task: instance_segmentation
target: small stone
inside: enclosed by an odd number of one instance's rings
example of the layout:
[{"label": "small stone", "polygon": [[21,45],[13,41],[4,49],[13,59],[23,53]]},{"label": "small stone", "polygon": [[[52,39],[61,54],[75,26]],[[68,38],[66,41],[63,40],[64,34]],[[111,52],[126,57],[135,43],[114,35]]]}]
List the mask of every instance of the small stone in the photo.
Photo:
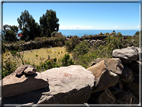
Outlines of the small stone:
[{"label": "small stone", "polygon": [[18,76],[22,75],[23,71],[29,66],[27,65],[23,65],[19,67],[15,70],[16,75]]},{"label": "small stone", "polygon": [[24,73],[29,75],[34,74],[35,74],[36,70],[37,69],[32,68],[28,68],[24,70]]}]

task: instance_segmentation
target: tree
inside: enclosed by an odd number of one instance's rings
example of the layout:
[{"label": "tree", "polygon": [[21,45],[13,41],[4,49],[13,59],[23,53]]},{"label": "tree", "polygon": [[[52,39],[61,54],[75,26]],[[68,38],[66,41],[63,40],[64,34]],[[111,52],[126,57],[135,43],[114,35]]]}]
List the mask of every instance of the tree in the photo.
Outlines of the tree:
[{"label": "tree", "polygon": [[7,24],[3,26],[2,35],[2,40],[12,42],[17,41],[17,39],[16,35],[18,32],[18,27],[14,25],[15,26],[7,25]]},{"label": "tree", "polygon": [[31,16],[27,10],[26,9],[23,13],[22,11],[20,18],[17,19],[17,22],[18,20],[20,30],[22,30],[23,37],[22,35],[21,39],[24,40],[32,40],[36,37],[39,36],[40,32],[39,33],[40,29],[39,31],[40,28],[38,24],[39,23],[36,23],[32,16]]},{"label": "tree", "polygon": [[46,36],[51,37],[51,33],[54,31],[58,31],[59,30],[59,26],[58,22],[59,20],[56,16],[56,12],[52,10],[47,10],[45,14],[44,13],[42,17],[40,17],[40,23],[42,30],[43,35]]}]

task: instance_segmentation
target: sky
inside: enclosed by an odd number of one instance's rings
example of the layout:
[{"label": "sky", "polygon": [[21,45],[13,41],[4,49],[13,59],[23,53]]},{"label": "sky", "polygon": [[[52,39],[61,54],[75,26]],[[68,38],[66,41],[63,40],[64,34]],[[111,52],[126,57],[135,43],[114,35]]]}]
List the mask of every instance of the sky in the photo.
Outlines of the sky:
[{"label": "sky", "polygon": [[39,22],[40,16],[41,18],[44,13],[45,15],[47,8],[48,10],[52,9],[54,11],[56,11],[56,15],[59,20],[59,24],[60,24],[59,28],[60,30],[65,29],[84,29],[109,30],[135,30],[139,30],[140,26],[140,4],[138,3],[3,3],[3,25],[7,24],[10,25],[14,25],[18,26],[17,18],[19,18],[21,14],[21,12],[24,12],[24,10],[28,10],[29,14],[32,15],[36,22],[40,24]]}]

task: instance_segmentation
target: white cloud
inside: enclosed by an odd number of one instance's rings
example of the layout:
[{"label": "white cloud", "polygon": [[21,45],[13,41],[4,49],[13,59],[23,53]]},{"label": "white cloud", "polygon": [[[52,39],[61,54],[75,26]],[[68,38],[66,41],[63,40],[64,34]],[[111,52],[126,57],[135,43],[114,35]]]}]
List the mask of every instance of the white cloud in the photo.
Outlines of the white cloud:
[{"label": "white cloud", "polygon": [[140,25],[138,25],[137,28],[140,28]]},{"label": "white cloud", "polygon": [[115,28],[115,29],[120,27],[117,26],[112,27]]},{"label": "white cloud", "polygon": [[74,26],[59,26],[59,29],[95,29],[93,27],[89,26],[82,26],[76,25]]}]

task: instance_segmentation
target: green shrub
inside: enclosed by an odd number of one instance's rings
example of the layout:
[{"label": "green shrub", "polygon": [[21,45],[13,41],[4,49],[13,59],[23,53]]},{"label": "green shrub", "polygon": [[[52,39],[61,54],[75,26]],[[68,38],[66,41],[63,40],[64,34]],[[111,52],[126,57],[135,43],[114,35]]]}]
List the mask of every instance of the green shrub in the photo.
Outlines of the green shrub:
[{"label": "green shrub", "polygon": [[65,43],[66,48],[68,52],[72,52],[76,45],[79,44],[79,38],[77,36],[73,36],[75,37],[72,37],[67,41]]},{"label": "green shrub", "polygon": [[2,43],[2,53],[5,53],[6,47],[4,43]]},{"label": "green shrub", "polygon": [[55,36],[58,32],[57,31],[53,31],[51,34],[51,37],[55,37]]},{"label": "green shrub", "polygon": [[12,56],[16,56],[17,52],[16,50],[11,50],[11,52]]},{"label": "green shrub", "polygon": [[73,51],[73,57],[76,58],[81,55],[82,55],[86,54],[89,50],[89,45],[87,41],[83,41],[81,42],[77,45],[75,47]]},{"label": "green shrub", "polygon": [[56,62],[57,59],[55,58],[53,59],[47,59],[46,62],[45,60],[43,64],[42,62],[40,66],[46,70],[49,69],[56,67],[60,67]]},{"label": "green shrub", "polygon": [[122,37],[123,36],[120,31],[119,33],[118,31],[117,36],[121,36]]},{"label": "green shrub", "polygon": [[4,60],[3,61],[3,67],[2,78],[3,78],[12,73],[16,70],[17,66],[15,65],[17,65],[15,61],[14,61],[9,57]]},{"label": "green shrub", "polygon": [[73,63],[72,59],[70,59],[70,55],[69,54],[65,54],[65,56],[61,59],[62,65],[63,66],[65,66],[74,65],[74,61]]},{"label": "green shrub", "polygon": [[135,34],[135,35],[139,35],[139,31],[138,30]]}]

